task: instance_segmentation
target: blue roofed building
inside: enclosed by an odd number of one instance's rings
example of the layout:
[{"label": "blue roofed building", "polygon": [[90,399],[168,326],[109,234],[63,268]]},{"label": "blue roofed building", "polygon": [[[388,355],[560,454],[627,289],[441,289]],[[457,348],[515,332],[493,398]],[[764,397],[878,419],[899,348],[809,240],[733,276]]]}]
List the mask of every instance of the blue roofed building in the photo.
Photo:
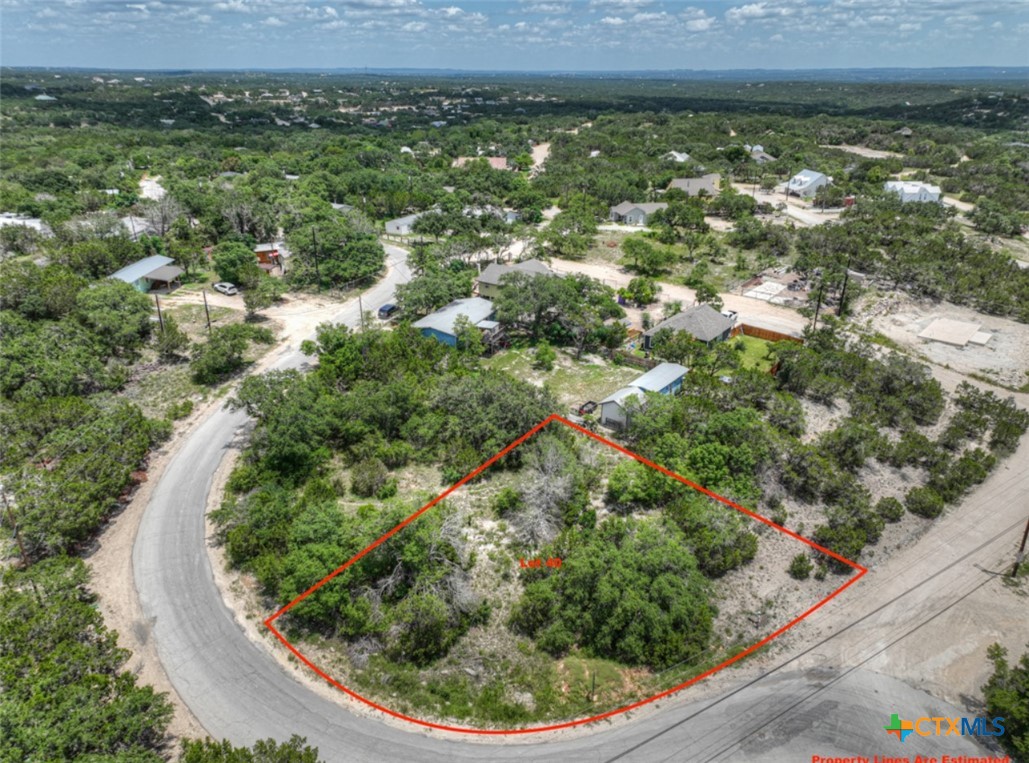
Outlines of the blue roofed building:
[{"label": "blue roofed building", "polygon": [[495,307],[489,300],[477,297],[455,300],[455,301],[425,316],[412,324],[424,336],[434,338],[453,347],[457,347],[457,321],[462,316],[466,317],[470,324],[482,330],[484,342],[488,345],[495,343],[500,333],[500,325],[494,320]]}]

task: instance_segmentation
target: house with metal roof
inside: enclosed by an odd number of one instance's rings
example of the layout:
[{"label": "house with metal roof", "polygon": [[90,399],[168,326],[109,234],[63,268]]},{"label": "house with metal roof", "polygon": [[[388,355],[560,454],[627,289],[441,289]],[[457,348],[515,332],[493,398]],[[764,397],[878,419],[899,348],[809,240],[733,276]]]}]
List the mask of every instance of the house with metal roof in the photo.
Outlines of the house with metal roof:
[{"label": "house with metal roof", "polygon": [[456,300],[411,324],[424,336],[434,338],[453,347],[457,347],[457,323],[459,318],[463,316],[474,326],[482,330],[487,343],[493,343],[499,334],[499,325],[494,319],[495,307],[489,300],[476,297]]},{"label": "house with metal roof", "polygon": [[653,338],[660,330],[685,331],[695,339],[709,346],[717,342],[726,340],[730,335],[734,324],[733,320],[706,304],[701,304],[676,314],[647,330],[643,335],[644,350],[651,351]]},{"label": "house with metal roof", "polygon": [[649,217],[657,211],[668,208],[668,203],[637,203],[625,201],[616,206],[610,207],[610,221],[618,223],[643,226],[647,224]]},{"label": "house with metal roof", "polygon": [[898,195],[902,202],[939,202],[941,195],[941,187],[922,182],[910,181],[888,181],[883,185],[886,192]]},{"label": "house with metal roof", "polygon": [[687,195],[692,197],[700,195],[715,196],[720,192],[721,176],[719,173],[709,173],[697,178],[680,178],[674,179],[670,182],[667,190],[676,189],[684,191]]},{"label": "house with metal roof", "polygon": [[179,279],[184,272],[182,268],[173,265],[174,259],[163,255],[154,255],[132,263],[110,275],[110,278],[116,279],[132,285],[136,290],[144,293],[149,292],[156,284],[163,288],[171,288]]},{"label": "house with metal roof", "polygon": [[481,298],[494,299],[499,295],[503,277],[512,273],[518,272],[536,276],[552,276],[557,275],[541,261],[535,259],[531,259],[511,265],[492,264],[483,270],[478,279],[478,293]]},{"label": "house with metal roof", "polygon": [[808,198],[813,197],[816,193],[818,188],[832,183],[832,178],[827,176],[822,173],[808,169],[803,169],[788,180],[787,189],[788,193],[804,198]]},{"label": "house with metal roof", "polygon": [[689,161],[691,157],[688,153],[675,151],[673,150],[665,154],[662,158],[667,161],[672,161],[676,163],[684,163]]},{"label": "house with metal roof", "polygon": [[394,235],[410,235],[413,231],[414,224],[424,213],[419,212],[385,222],[385,229],[386,233]]},{"label": "house with metal roof", "polygon": [[687,367],[674,363],[661,363],[607,397],[600,402],[600,422],[608,426],[624,427],[628,422],[631,409],[644,401],[646,392],[669,395],[676,393],[681,389],[684,377],[688,371]]}]

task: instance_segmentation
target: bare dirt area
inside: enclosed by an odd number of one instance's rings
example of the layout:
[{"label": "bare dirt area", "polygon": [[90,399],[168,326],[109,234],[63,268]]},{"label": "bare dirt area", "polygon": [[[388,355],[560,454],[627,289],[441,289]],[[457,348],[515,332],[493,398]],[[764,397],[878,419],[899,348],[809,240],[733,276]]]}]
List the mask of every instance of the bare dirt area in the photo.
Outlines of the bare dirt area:
[{"label": "bare dirt area", "polygon": [[[794,310],[736,294],[722,293],[721,297],[725,308],[738,312],[740,323],[752,321],[768,328],[790,332],[802,331],[808,321]],[[555,258],[550,263],[550,267],[557,273],[580,273],[588,275],[615,289],[626,287],[634,276],[616,265],[599,263],[564,260]],[[662,306],[673,301],[680,301],[685,309],[697,303],[694,290],[684,286],[662,282],[657,304],[647,306],[646,311],[655,316],[660,315]]]},{"label": "bare dirt area", "polygon": [[834,149],[842,151],[867,158],[877,159],[894,158],[904,158],[904,155],[896,152],[873,149],[863,146],[844,144],[838,145],[820,145],[819,148]]},{"label": "bare dirt area", "polygon": [[[918,301],[898,293],[892,293],[888,296],[867,301],[861,306],[860,315],[867,318],[869,326],[924,359],[962,374],[978,374],[996,383],[1009,387],[1020,388],[1029,383],[1029,326],[1003,318],[981,314],[971,309],[950,304]],[[985,345],[969,343],[962,347],[918,338],[921,332],[938,319],[950,319],[979,325],[981,330],[992,335]]]}]

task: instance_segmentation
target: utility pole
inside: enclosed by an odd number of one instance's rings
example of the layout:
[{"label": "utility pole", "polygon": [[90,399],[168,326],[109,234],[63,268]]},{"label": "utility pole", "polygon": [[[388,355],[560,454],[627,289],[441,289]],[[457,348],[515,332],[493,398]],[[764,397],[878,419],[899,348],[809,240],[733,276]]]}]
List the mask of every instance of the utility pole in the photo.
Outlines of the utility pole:
[{"label": "utility pole", "polygon": [[363,333],[365,329],[365,324],[363,306],[362,297],[360,293],[358,295],[360,320],[361,330]]},{"label": "utility pole", "polygon": [[208,332],[211,333],[211,324],[209,312],[208,303],[206,297],[206,290],[202,289],[203,300],[206,318]]},{"label": "utility pole", "polygon": [[820,281],[817,299],[812,324],[812,330],[817,329],[817,320],[822,301],[824,286],[824,280]]},{"label": "utility pole", "polygon": [[159,323],[162,334],[164,332],[164,328],[163,317],[161,309],[159,300],[159,296],[155,293],[155,301],[159,319]]},{"label": "utility pole", "polygon": [[314,252],[313,251],[316,273],[316,277],[318,289],[320,292],[321,285],[320,278],[319,255],[319,251],[317,239],[317,229],[312,226],[312,237]]},{"label": "utility pole", "polygon": [[1010,573],[1010,577],[1015,577],[1017,573],[1018,569],[1025,557],[1025,550],[1027,542],[1029,538],[1029,518],[1027,518],[1026,528],[1023,533],[1019,550],[1016,556],[1015,562]]}]

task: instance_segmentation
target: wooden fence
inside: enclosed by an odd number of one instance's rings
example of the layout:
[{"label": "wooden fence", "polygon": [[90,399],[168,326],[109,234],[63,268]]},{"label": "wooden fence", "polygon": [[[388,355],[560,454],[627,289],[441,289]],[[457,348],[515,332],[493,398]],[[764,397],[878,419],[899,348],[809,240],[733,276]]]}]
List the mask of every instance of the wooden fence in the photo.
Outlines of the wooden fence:
[{"label": "wooden fence", "polygon": [[779,341],[790,341],[803,344],[804,340],[802,338],[768,329],[747,324],[741,324],[733,331],[733,337],[739,333],[772,342]]},{"label": "wooden fence", "polygon": [[646,358],[635,355],[623,350],[613,350],[610,356],[615,361],[646,370],[650,370],[662,362],[652,358]]}]

